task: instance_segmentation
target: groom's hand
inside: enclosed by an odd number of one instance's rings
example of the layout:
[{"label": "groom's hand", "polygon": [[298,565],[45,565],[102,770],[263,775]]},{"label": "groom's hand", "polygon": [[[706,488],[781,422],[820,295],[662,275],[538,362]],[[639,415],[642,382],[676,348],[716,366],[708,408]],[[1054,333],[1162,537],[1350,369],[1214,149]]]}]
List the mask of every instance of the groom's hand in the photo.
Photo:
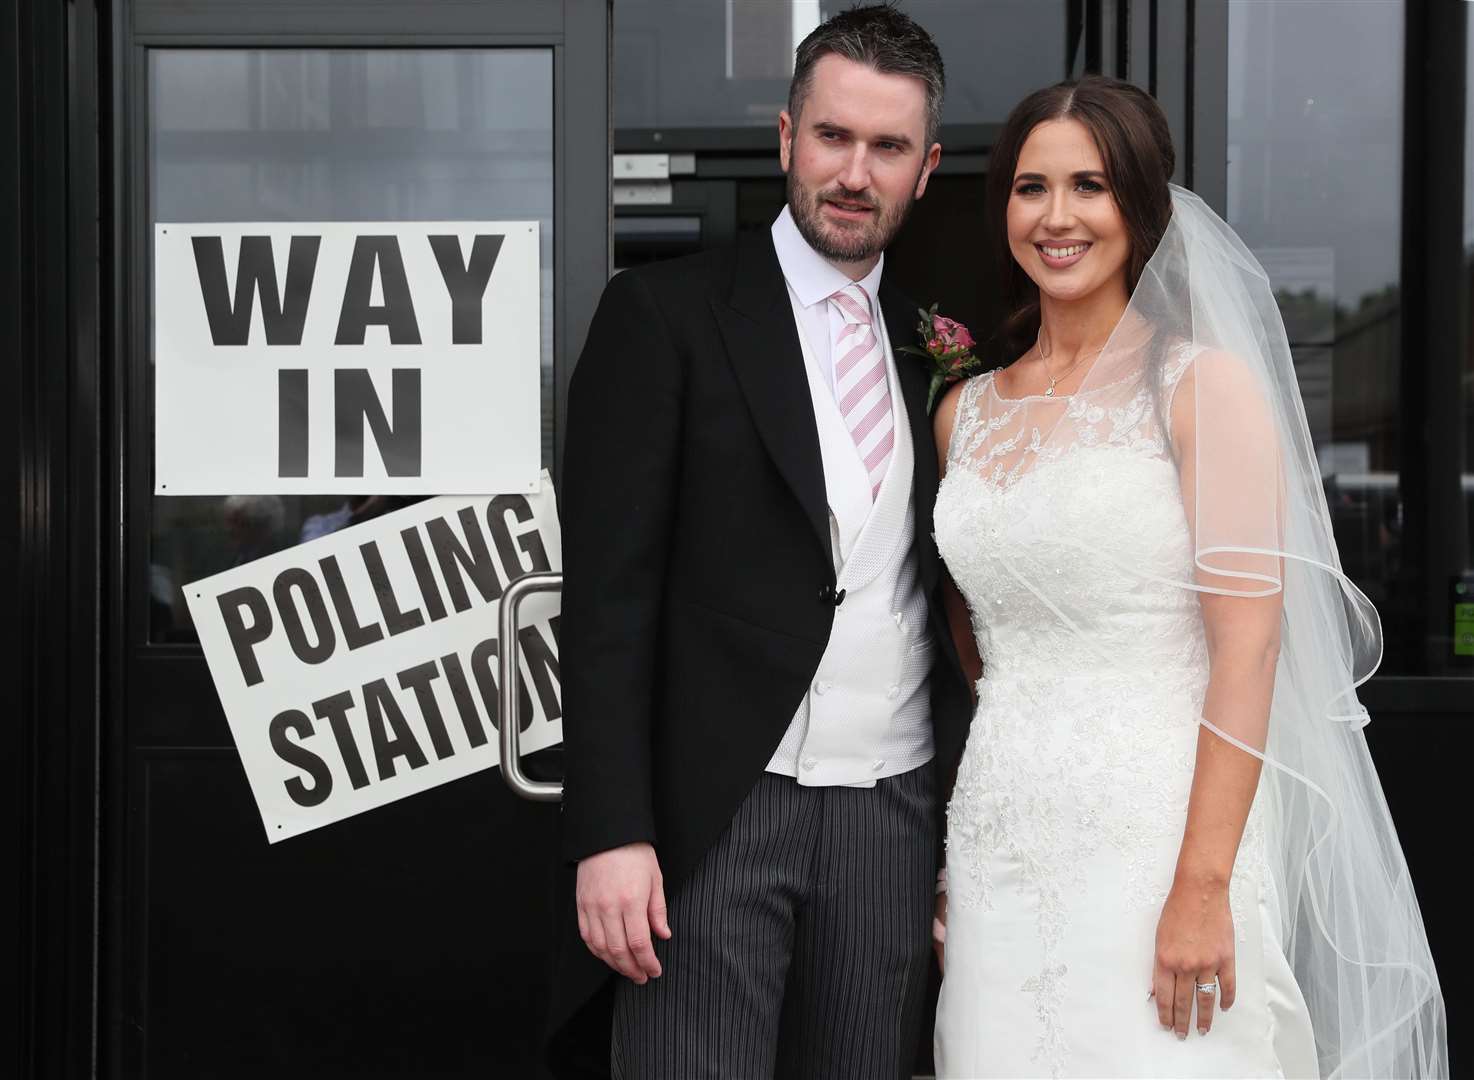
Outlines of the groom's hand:
[{"label": "groom's hand", "polygon": [[672,937],[667,920],[662,877],[654,850],[650,843],[635,843],[601,852],[580,861],[577,868],[576,903],[580,935],[592,953],[617,972],[640,984],[661,974],[661,968],[652,948],[652,931],[663,939]]}]

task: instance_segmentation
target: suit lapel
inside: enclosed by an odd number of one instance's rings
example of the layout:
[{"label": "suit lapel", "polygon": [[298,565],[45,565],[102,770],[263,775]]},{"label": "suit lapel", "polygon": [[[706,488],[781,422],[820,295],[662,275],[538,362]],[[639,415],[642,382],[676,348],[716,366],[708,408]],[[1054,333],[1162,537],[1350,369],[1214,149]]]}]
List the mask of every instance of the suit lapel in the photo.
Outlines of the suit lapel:
[{"label": "suit lapel", "polygon": [[920,567],[925,588],[929,593],[936,581],[938,565],[932,536],[932,510],[938,484],[938,474],[931,416],[925,407],[930,378],[929,370],[920,358],[900,351],[902,346],[917,345],[915,329],[919,316],[916,306],[884,277],[879,291],[881,305],[906,406],[914,453],[913,482],[914,505],[920,553]]},{"label": "suit lapel", "polygon": [[713,300],[714,313],[734,369],[758,431],[773,460],[800,503],[828,560],[831,546],[825,483],[816,422],[796,325],[782,273],[770,237],[739,245],[729,303]]}]

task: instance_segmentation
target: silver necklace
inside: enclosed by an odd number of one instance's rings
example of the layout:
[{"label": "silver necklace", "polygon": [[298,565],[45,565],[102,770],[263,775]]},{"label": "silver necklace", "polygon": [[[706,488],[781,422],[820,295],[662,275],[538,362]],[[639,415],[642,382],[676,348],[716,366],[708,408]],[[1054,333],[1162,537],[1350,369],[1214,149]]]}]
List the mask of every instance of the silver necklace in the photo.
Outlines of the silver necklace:
[{"label": "silver necklace", "polygon": [[1092,355],[1099,355],[1104,349],[1104,345],[1090,352],[1083,353],[1067,368],[1057,376],[1050,374],[1047,359],[1052,353],[1052,348],[1046,351],[1043,344],[1042,326],[1036,338],[1036,347],[1039,352],[1046,376],[1049,380],[1049,385],[1043,396],[1053,397],[1057,383],[1065,378],[1077,368]]}]

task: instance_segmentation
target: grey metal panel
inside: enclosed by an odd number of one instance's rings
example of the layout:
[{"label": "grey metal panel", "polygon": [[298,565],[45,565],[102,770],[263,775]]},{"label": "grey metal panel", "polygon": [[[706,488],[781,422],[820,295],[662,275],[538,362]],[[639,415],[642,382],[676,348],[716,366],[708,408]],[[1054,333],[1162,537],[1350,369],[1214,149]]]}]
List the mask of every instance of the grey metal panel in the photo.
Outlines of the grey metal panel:
[{"label": "grey metal panel", "polygon": [[458,35],[494,35],[501,39],[528,38],[525,44],[549,43],[561,37],[564,24],[564,7],[554,0],[286,0],[132,0],[132,32],[136,42],[143,44],[190,35],[259,36],[263,27],[270,27],[273,41],[304,35],[323,35],[343,39],[376,38],[382,43],[397,35],[413,35],[418,44],[435,44],[436,35],[446,35],[448,44]]},{"label": "grey metal panel", "polygon": [[1227,167],[1228,0],[1114,0],[1124,27],[1125,45],[1118,69],[1119,76],[1154,95],[1167,116],[1177,160],[1173,181],[1193,189],[1221,214],[1226,209]]},{"label": "grey metal panel", "polygon": [[1192,44],[1191,33],[1191,0],[1166,0],[1156,5],[1156,39],[1154,43],[1155,82],[1151,89],[1167,116],[1177,159],[1172,182],[1190,186],[1189,167],[1191,151],[1189,122],[1190,62]]},{"label": "grey metal panel", "polygon": [[1154,76],[1152,51],[1153,43],[1153,5],[1151,0],[1123,0],[1127,6],[1125,14],[1126,28],[1126,39],[1123,71],[1121,77],[1148,92],[1152,92]]},{"label": "grey metal panel", "polygon": [[1227,195],[1228,61],[1229,12],[1227,0],[1195,0],[1191,48],[1190,181],[1194,191],[1221,215],[1226,213]]},{"label": "grey metal panel", "polygon": [[[697,175],[701,180],[722,179],[780,178],[784,175],[776,154],[763,155],[702,156],[697,159]],[[988,153],[981,151],[951,150],[944,129],[942,141],[943,154],[936,172],[941,175],[966,174],[979,174],[985,170]]]},{"label": "grey metal panel", "polygon": [[[770,126],[719,127],[617,128],[614,135],[616,150],[622,153],[667,153],[686,152],[732,154],[752,153],[776,158],[778,136],[776,123]],[[945,150],[980,150],[991,147],[1002,127],[1002,122],[971,124],[943,124],[939,137]]]},{"label": "grey metal panel", "polygon": [[567,44],[555,52],[555,91],[563,95],[555,111],[555,212],[559,221],[556,271],[561,287],[556,294],[555,355],[555,396],[556,478],[560,478],[568,385],[597,303],[613,267],[612,233],[610,68],[612,11],[609,0],[564,0]]},{"label": "grey metal panel", "polygon": [[1095,24],[1099,40],[1096,47],[1098,51],[1100,73],[1118,78],[1125,78],[1126,58],[1123,30],[1130,0],[1096,0],[1098,7]]}]

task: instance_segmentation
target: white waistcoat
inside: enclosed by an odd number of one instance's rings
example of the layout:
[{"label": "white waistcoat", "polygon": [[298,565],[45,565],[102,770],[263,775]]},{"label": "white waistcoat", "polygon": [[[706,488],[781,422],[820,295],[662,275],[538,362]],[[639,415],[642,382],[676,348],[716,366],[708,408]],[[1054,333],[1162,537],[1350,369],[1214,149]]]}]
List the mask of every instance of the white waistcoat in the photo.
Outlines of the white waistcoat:
[{"label": "white waistcoat", "polygon": [[873,503],[867,474],[830,388],[820,371],[803,332],[799,334],[817,425],[830,513],[831,547],[843,601],[836,609],[832,633],[813,679],[766,770],[796,777],[800,784],[870,786],[879,778],[906,772],[927,762],[934,755],[927,688],[934,646],[927,622],[927,603],[919,582],[912,499],[914,452],[907,415],[888,338],[877,311],[878,334],[884,346],[894,425],[894,443],[888,469]]}]

